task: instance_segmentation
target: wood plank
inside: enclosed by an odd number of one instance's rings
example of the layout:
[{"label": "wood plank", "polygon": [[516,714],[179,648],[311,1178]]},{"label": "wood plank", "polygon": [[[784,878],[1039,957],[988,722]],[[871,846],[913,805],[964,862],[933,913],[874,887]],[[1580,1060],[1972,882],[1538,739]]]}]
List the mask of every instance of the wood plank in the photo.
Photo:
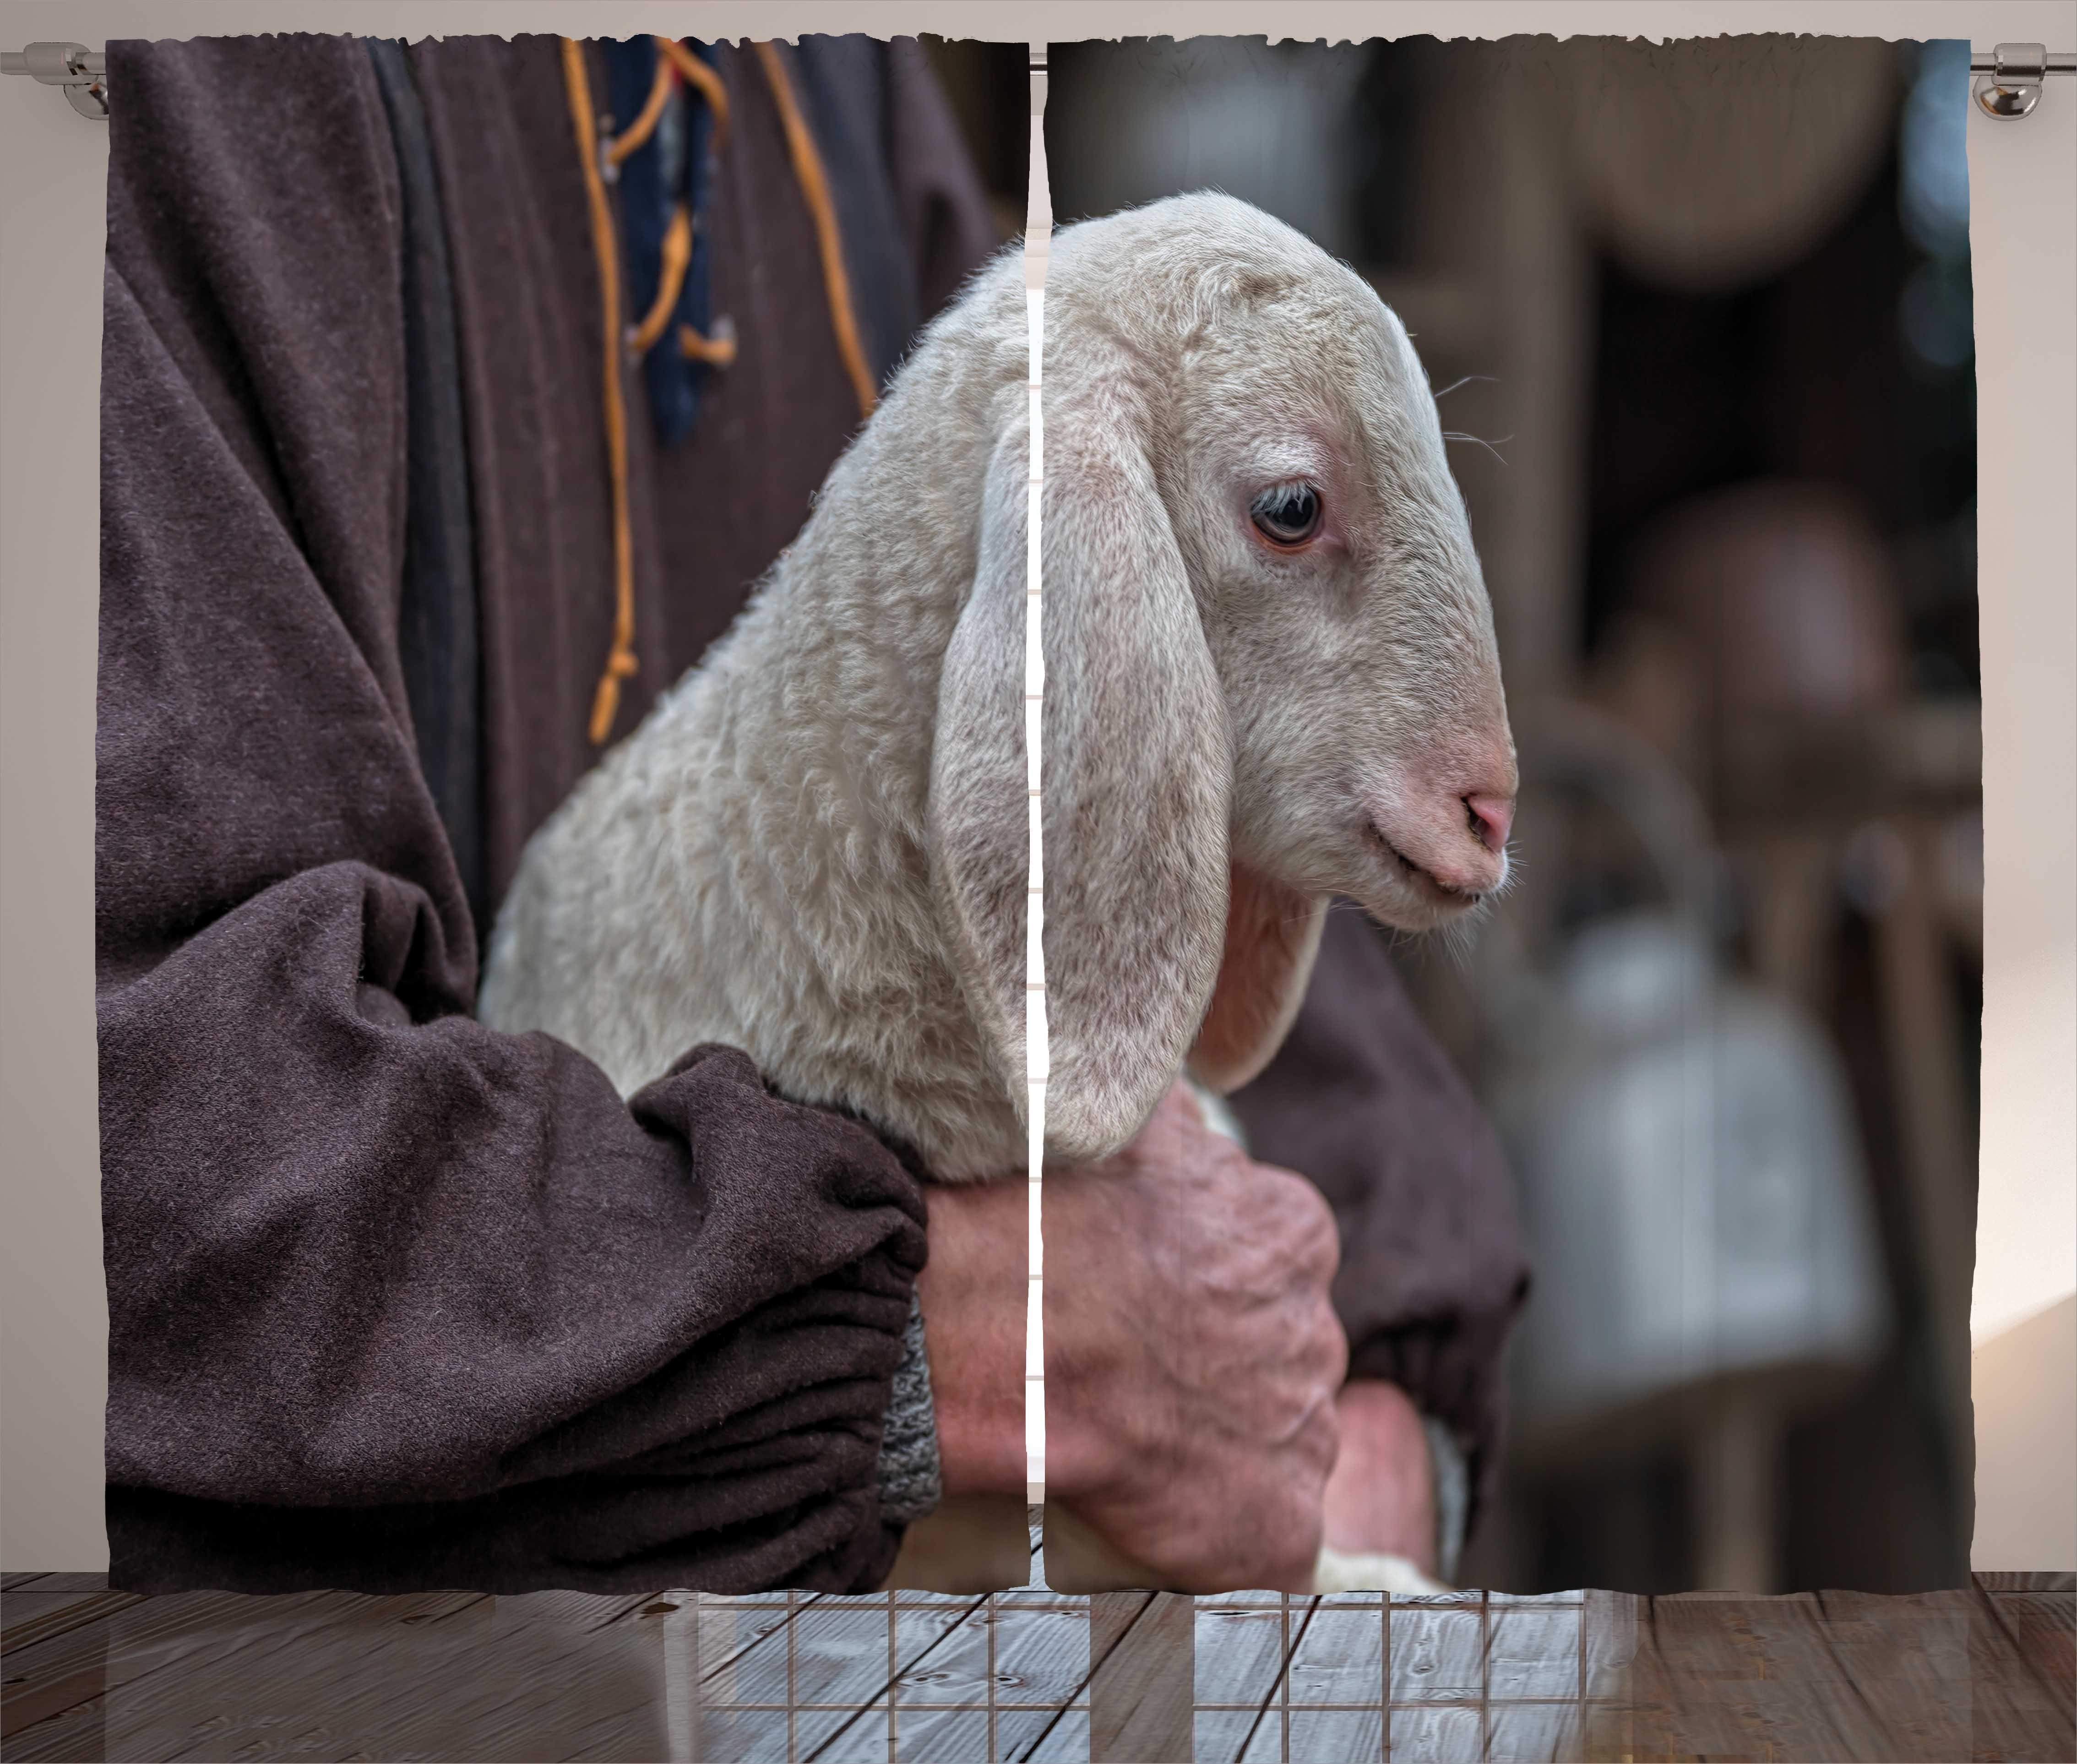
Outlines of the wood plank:
[{"label": "wood plank", "polygon": [[1018,1749],[1005,1751],[1004,1757],[1018,1760],[1019,1764],[1087,1764],[1090,1756],[1089,1715],[1086,1708],[1066,1709],[1047,1719],[1039,1729],[1039,1736],[1035,1741],[1023,1741],[1021,1735],[1013,1733],[1012,1739]]},{"label": "wood plank", "polygon": [[223,1653],[235,1638],[256,1629],[292,1636],[314,1623],[343,1622],[360,1628],[394,1622],[454,1596],[442,1594],[385,1599],[327,1592],[257,1598],[228,1593],[202,1593],[144,1598],[114,1594],[126,1602],[96,1618],[14,1649],[7,1654],[6,1683],[0,1696],[0,1731],[12,1753],[16,1739],[44,1720],[156,1675],[170,1665]]},{"label": "wood plank", "polygon": [[736,1705],[752,1700],[742,1693],[739,1678],[751,1656],[760,1653],[778,1660],[777,1680],[783,1694],[787,1629],[793,1613],[818,1597],[796,1594],[789,1597],[750,1600],[694,1595],[687,1608],[656,1620],[638,1616],[636,1623],[660,1625],[666,1651],[665,1680],[672,1758],[697,1758],[726,1764],[727,1760],[791,1757],[789,1713],[743,1710]]},{"label": "wood plank", "polygon": [[1388,1605],[1381,1596],[1349,1595],[1321,1600],[1294,1650],[1288,1668],[1289,1700],[1293,1708],[1325,1704],[1380,1707],[1386,1687],[1385,1637]]},{"label": "wood plank", "polygon": [[1058,1708],[1087,1697],[1088,1678],[1090,1615],[1084,1609],[1005,1606],[997,1600],[994,1612],[997,1635],[995,1666],[996,1700],[999,1707]]},{"label": "wood plank", "polygon": [[1784,1722],[1779,1705],[1784,1687],[1771,1682],[1768,1641],[1745,1619],[1746,1600],[1719,1597],[1646,1600],[1628,1700],[1637,1756],[1652,1758],[1703,1756],[1716,1760],[1792,1758],[1817,1764],[1842,1754],[1840,1736],[1820,1720],[1815,1735],[1807,1711]]},{"label": "wood plank", "polygon": [[56,1715],[35,1724],[6,1741],[4,1756],[11,1764],[87,1764],[87,1761],[106,1761],[109,1758],[105,1734],[105,1700],[97,1695],[73,1704]]},{"label": "wood plank", "polygon": [[[110,1622],[120,1620],[145,1647],[160,1636],[180,1634],[190,1627],[206,1627],[212,1616],[221,1622],[253,1601],[227,1593],[160,1596],[17,1649],[7,1657],[5,1689],[0,1689],[0,1736],[10,1742],[32,1726],[100,1696],[106,1687]],[[335,1594],[302,1595],[306,1604],[335,1598]]]},{"label": "wood plank", "polygon": [[[992,1685],[998,1707],[997,1746],[1030,1749],[1051,1738],[1051,1720],[1021,1720],[1004,1729],[1001,1710],[1051,1698],[1080,1679],[1079,1627],[1041,1579],[1043,1509],[1026,1507],[1028,1583],[1024,1588],[992,1598],[899,1590],[889,1599],[812,1599],[793,1607],[701,1597],[693,1691],[684,1721],[706,1757],[774,1755],[773,1741],[797,1755],[839,1760],[860,1748],[883,1750],[890,1715],[899,1733],[922,1735],[934,1745],[964,1745],[971,1724],[938,1719],[955,1709],[986,1704]],[[791,1739],[765,1718],[765,1708],[792,1701]]]},{"label": "wood plank", "polygon": [[[510,1623],[570,1628],[584,1633],[606,1628],[660,1596],[654,1591],[629,1595],[601,1595],[563,1590],[549,1590],[526,1594],[496,1596],[496,1606],[502,1620]],[[452,1594],[422,1596],[444,1599]]]},{"label": "wood plank", "polygon": [[2073,1711],[2071,1687],[2077,1671],[2073,1655],[2073,1600],[2070,1594],[1977,1593],[1971,1599],[1970,1671],[1972,1759],[2077,1758],[2077,1711]]},{"label": "wood plank", "polygon": [[46,1577],[43,1571],[14,1571],[0,1574],[0,1591],[10,1591],[31,1584]]},{"label": "wood plank", "polygon": [[[1384,1757],[1385,1712],[1380,1706],[1363,1710],[1314,1710],[1300,1707],[1295,1700],[1289,1714],[1288,1756],[1300,1764],[1310,1764],[1313,1760],[1334,1759],[1336,1764],[1371,1764]],[[1495,1752],[1495,1758],[1512,1758],[1513,1754]],[[1271,1759],[1279,1758],[1281,1753],[1270,1752]]]},{"label": "wood plank", "polygon": [[943,1640],[943,1631],[897,1635],[891,1646],[885,1600],[829,1600],[797,1614],[785,1636],[791,1662],[781,1658],[762,1661],[740,1682],[741,1701],[856,1709],[871,1705],[888,1693],[902,1670],[912,1670]]},{"label": "wood plank", "polygon": [[1899,1758],[1967,1758],[1970,1752],[1971,1595],[1956,1591],[1890,1597],[1829,1591],[1820,1596],[1825,1639],[1856,1695],[1881,1712]]},{"label": "wood plank", "polygon": [[1485,1614],[1476,1604],[1442,1603],[1404,1604],[1394,1601],[1390,1606],[1387,1637],[1388,1695],[1394,1704],[1476,1702],[1484,1693]]},{"label": "wood plank", "polygon": [[697,1662],[693,1679],[703,1695],[722,1703],[732,1695],[735,1668],[752,1650],[772,1644],[776,1637],[782,1648],[784,1633],[795,1613],[822,1598],[822,1595],[807,1596],[796,1608],[781,1604],[747,1606],[734,1601],[710,1600],[703,1596],[696,1596]]},{"label": "wood plank", "polygon": [[486,1620],[493,1613],[494,1596],[464,1591],[424,1595],[424,1602],[418,1609],[402,1616],[398,1620],[406,1627],[439,1623]]},{"label": "wood plank", "polygon": [[1739,1684],[1737,1694],[1742,1704],[1754,1711],[1774,1755],[1825,1764],[1830,1760],[1902,1759],[1910,1755],[1900,1735],[1892,1731],[1886,1711],[1860,1692],[1827,1643],[1821,1607],[1814,1596],[1746,1599],[1719,1608],[1752,1641],[1759,1656],[1759,1679]]},{"label": "wood plank", "polygon": [[68,1672],[40,1678],[35,1683],[19,1686],[10,1679],[4,1697],[4,1719],[0,1719],[0,1740],[4,1740],[10,1756],[15,1755],[19,1744],[31,1737],[39,1724],[90,1703],[98,1710],[104,1702],[107,1681],[104,1663],[97,1661]]},{"label": "wood plank", "polygon": [[397,1614],[319,1608],[298,1623],[256,1624],[164,1650],[178,1656],[147,1683],[110,1689],[106,1726],[111,1755],[164,1759],[464,1756],[505,1759],[660,1758],[667,1755],[662,1653],[653,1629],[610,1625],[595,1604],[530,1596],[490,1601],[489,1622],[404,1625]]},{"label": "wood plank", "polygon": [[[1952,1593],[1900,1599],[1829,1594],[1784,1599],[1673,1598],[1648,1601],[1622,1720],[1605,1706],[1588,1724],[1599,1747],[1621,1726],[1624,1749],[1634,1758],[1829,1760],[1880,1758],[1904,1764],[1964,1758],[2052,1759],[2074,1756],[2068,1692],[2054,1699],[1983,1600]],[[1967,1665],[1956,1657],[1956,1616],[1967,1612]],[[2042,1613],[2052,1632],[2061,1613]]]},{"label": "wood plank", "polygon": [[1633,1596],[1602,1591],[1589,1591],[1584,1594],[1582,1608],[1582,1679],[1584,1695],[1590,1703],[1623,1698],[1630,1683],[1638,1645],[1639,1608],[1643,1601]]},{"label": "wood plank", "polygon": [[[367,1734],[364,1752],[375,1757],[468,1756],[504,1758],[623,1759],[668,1757],[664,1633],[659,1620],[622,1620],[658,1602],[653,1596],[613,1601],[614,1610],[535,1595],[522,1600],[493,1600],[487,1626],[472,1610],[431,1627],[431,1639],[447,1651],[427,1657],[419,1636],[398,1626],[382,1633],[381,1653],[353,1662],[352,1691],[408,1676],[423,1692]],[[472,1662],[478,1662],[465,1692],[459,1697],[447,1687],[471,1674]],[[338,1730],[356,1737],[350,1720],[341,1718]]]},{"label": "wood plank", "polygon": [[1488,1609],[1484,1695],[1492,1701],[1530,1700],[1576,1703],[1584,1696],[1584,1646],[1583,1610],[1578,1604],[1524,1601],[1492,1604]]},{"label": "wood plank", "polygon": [[1186,1595],[1126,1592],[1099,1594],[1090,1598],[1088,1638],[1090,1764],[1157,1764],[1193,1756],[1193,1720],[1197,1680],[1195,1602]]},{"label": "wood plank", "polygon": [[1224,1706],[1257,1710],[1274,1696],[1284,1669],[1286,1637],[1291,1618],[1281,1604],[1250,1608],[1199,1601],[1195,1632],[1195,1701],[1200,1708]]},{"label": "wood plank", "polygon": [[912,1662],[897,1675],[892,1687],[897,1701],[905,1705],[987,1705],[991,1686],[991,1645],[997,1636],[984,1601],[948,1600],[925,1606],[907,1606],[896,1612],[897,1653]]},{"label": "wood plank", "polygon": [[142,1602],[144,1596],[128,1593],[27,1591],[5,1594],[4,1622],[0,1624],[0,1654],[10,1654],[85,1624],[98,1621]]},{"label": "wood plank", "polygon": [[2017,1654],[2033,1670],[2044,1690],[2052,1695],[2067,1697],[2077,1681],[2077,1600],[2068,1593],[2016,1593],[1983,1596],[1978,1608],[1990,1611],[2010,1638]]},{"label": "wood plank", "polygon": [[1572,1764],[1572,1761],[1596,1755],[1589,1749],[1584,1727],[1587,1708],[1577,1702],[1505,1704],[1496,1701],[1488,1710],[1488,1755],[1492,1761],[1508,1760],[1509,1764]]},{"label": "wood plank", "polygon": [[[1280,1599],[1251,1612],[1240,1608],[1199,1609],[1197,1708],[1193,1737],[1197,1757],[1246,1760],[1249,1764],[1275,1764],[1289,1754],[1287,1725],[1292,1659],[1301,1650],[1322,1600],[1309,1598]],[[1239,1710],[1206,1707],[1244,1689],[1250,1693]]]},{"label": "wood plank", "polygon": [[1394,1707],[1388,1713],[1390,1757],[1396,1760],[1418,1761],[1418,1764],[1477,1764],[1486,1757],[1481,1710],[1474,1704]]},{"label": "wood plank", "polygon": [[793,1706],[793,1745],[797,1756],[840,1761],[860,1751],[881,1756],[890,1717],[899,1714],[898,1690],[908,1686],[926,1693],[936,1683],[939,1664],[959,1658],[968,1620],[986,1608],[985,1599],[922,1602],[911,1595],[896,1604],[888,1598],[831,1600],[797,1612],[783,1629],[784,1647],[764,1649],[739,1662],[725,1700],[717,1683],[701,1685],[702,1732],[707,1710],[744,1712],[744,1705]]},{"label": "wood plank", "polygon": [[922,1707],[899,1708],[895,1716],[895,1753],[904,1764],[980,1764],[1001,1754],[990,1749],[989,1711],[984,1708]]}]

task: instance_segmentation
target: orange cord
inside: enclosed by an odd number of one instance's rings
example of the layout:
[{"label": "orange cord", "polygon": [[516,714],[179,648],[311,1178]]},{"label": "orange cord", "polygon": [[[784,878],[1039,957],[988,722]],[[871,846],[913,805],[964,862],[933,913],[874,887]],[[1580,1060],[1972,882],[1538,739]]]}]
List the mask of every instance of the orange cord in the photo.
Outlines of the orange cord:
[{"label": "orange cord", "polygon": [[666,59],[660,56],[651,91],[641,110],[626,131],[611,140],[606,150],[607,162],[617,167],[642,147],[655,131],[668,104],[672,85],[670,65]]},{"label": "orange cord", "polygon": [[681,324],[677,335],[681,353],[685,357],[716,368],[726,368],[736,358],[739,343],[732,328],[722,329],[728,321],[725,318],[717,322],[713,335],[704,335],[689,324]]},{"label": "orange cord", "polygon": [[697,88],[706,99],[714,115],[714,134],[712,151],[718,156],[725,145],[730,115],[727,91],[716,70],[677,41],[659,36],[655,40],[663,60],[668,61],[688,83]]},{"label": "orange cord", "polygon": [[622,680],[635,674],[639,665],[633,647],[634,587],[625,412],[621,381],[622,345],[616,241],[601,167],[601,148],[585,56],[578,43],[564,37],[560,43],[566,93],[585,178],[603,313],[603,408],[612,495],[615,611],[612,646],[596,692],[588,731],[593,746],[604,744],[618,711]]},{"label": "orange cord", "polygon": [[772,91],[787,139],[796,177],[817,231],[833,327],[843,362],[854,385],[862,417],[870,417],[876,401],[876,389],[864,353],[851,304],[839,232],[824,168],[811,135],[797,102],[785,66],[773,43],[760,41],[753,45]]},{"label": "orange cord", "polygon": [[692,253],[693,223],[688,206],[681,203],[676,209],[662,242],[660,284],[651,307],[629,338],[629,347],[638,359],[646,354],[664,332],[678,300]]},{"label": "orange cord", "polygon": [[[600,286],[605,336],[603,406],[612,493],[615,609],[612,646],[597,687],[588,731],[593,746],[604,744],[618,711],[622,682],[639,670],[634,647],[634,590],[617,243],[602,170],[635,152],[654,131],[668,97],[667,64],[700,90],[715,113],[717,150],[726,133],[729,113],[726,89],[714,70],[678,43],[659,37],[659,74],[641,113],[624,134],[601,146],[583,50],[574,40],[560,40],[565,89],[585,179]],[[773,94],[797,181],[816,231],[835,337],[864,418],[870,416],[876,402],[876,389],[860,339],[835,214],[824,166],[774,44],[753,44]],[[638,354],[647,352],[667,326],[689,261],[693,222],[681,206],[666,233],[659,296],[630,340]],[[704,337],[690,325],[681,325],[676,339],[685,356],[723,368],[735,358],[734,336]]]},{"label": "orange cord", "polygon": [[607,150],[608,162],[618,167],[646,144],[658,125],[670,95],[672,69],[702,94],[714,114],[715,127],[712,151],[718,155],[725,143],[729,120],[729,102],[725,86],[714,69],[679,43],[660,36],[652,39],[659,52],[656,73],[650,93],[641,111],[624,132],[613,139]]}]

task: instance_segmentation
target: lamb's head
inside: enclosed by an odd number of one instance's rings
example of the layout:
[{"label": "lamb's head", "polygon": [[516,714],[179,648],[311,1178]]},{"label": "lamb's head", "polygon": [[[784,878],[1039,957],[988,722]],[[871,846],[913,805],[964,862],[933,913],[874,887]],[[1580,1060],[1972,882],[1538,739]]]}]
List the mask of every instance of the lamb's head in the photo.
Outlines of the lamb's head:
[{"label": "lamb's head", "polygon": [[1193,343],[1176,382],[1163,463],[1163,494],[1226,701],[1234,746],[1233,860],[1298,892],[1351,897],[1388,926],[1425,931],[1462,913],[1503,884],[1517,774],[1485,591],[1428,382],[1401,324],[1355,275],[1309,250],[1289,273],[1271,277]]},{"label": "lamb's head", "polygon": [[1181,198],[1063,232],[1055,242],[1047,289],[1046,570],[1048,996],[1054,1040],[1048,1135],[1065,1154],[1091,1155],[1133,1130],[1183,1059],[1216,1088],[1242,1084],[1274,1054],[1302,995],[1326,901],[1348,896],[1387,926],[1426,931],[1463,915],[1505,883],[1516,773],[1488,601],[1428,381],[1404,327],[1363,280],[1288,228],[1228,198]]}]

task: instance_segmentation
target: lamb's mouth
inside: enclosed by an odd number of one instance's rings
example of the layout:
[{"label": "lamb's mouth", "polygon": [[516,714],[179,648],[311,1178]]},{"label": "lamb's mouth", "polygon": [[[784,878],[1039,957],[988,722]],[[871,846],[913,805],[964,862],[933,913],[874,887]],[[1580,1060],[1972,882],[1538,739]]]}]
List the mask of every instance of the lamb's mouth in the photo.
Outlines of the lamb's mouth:
[{"label": "lamb's mouth", "polygon": [[1422,898],[1435,905],[1461,909],[1476,906],[1484,898],[1481,892],[1457,888],[1444,882],[1397,848],[1375,822],[1366,820],[1363,829],[1366,837],[1385,857],[1404,880]]}]

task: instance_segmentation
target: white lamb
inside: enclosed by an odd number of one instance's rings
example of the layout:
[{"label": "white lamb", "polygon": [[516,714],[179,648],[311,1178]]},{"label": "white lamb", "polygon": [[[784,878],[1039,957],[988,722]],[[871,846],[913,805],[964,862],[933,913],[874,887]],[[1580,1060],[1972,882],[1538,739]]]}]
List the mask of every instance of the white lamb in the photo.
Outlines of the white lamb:
[{"label": "white lamb", "polygon": [[[1096,1159],[1128,1142],[1180,1074],[1223,1094],[1259,1072],[1285,1035],[1305,989],[1329,898],[1350,896],[1385,925],[1422,931],[1460,915],[1503,884],[1516,774],[1486,594],[1426,379],[1403,327],[1362,279],[1292,230],[1232,198],[1194,194],[1065,229],[1054,236],[1046,289],[1043,770],[1049,1159]],[[1028,368],[1022,265],[1005,255],[931,328],[825,485],[808,522],[727,635],[581,783],[529,846],[493,936],[479,1009],[498,1028],[547,1030],[584,1050],[631,1092],[702,1041],[742,1047],[784,1095],[853,1110],[916,1150],[939,1181],[1019,1176],[1026,1163],[1024,1045],[1028,819],[1023,719]],[[1318,1589],[1430,1585],[1404,1562],[1322,1554]]]}]

